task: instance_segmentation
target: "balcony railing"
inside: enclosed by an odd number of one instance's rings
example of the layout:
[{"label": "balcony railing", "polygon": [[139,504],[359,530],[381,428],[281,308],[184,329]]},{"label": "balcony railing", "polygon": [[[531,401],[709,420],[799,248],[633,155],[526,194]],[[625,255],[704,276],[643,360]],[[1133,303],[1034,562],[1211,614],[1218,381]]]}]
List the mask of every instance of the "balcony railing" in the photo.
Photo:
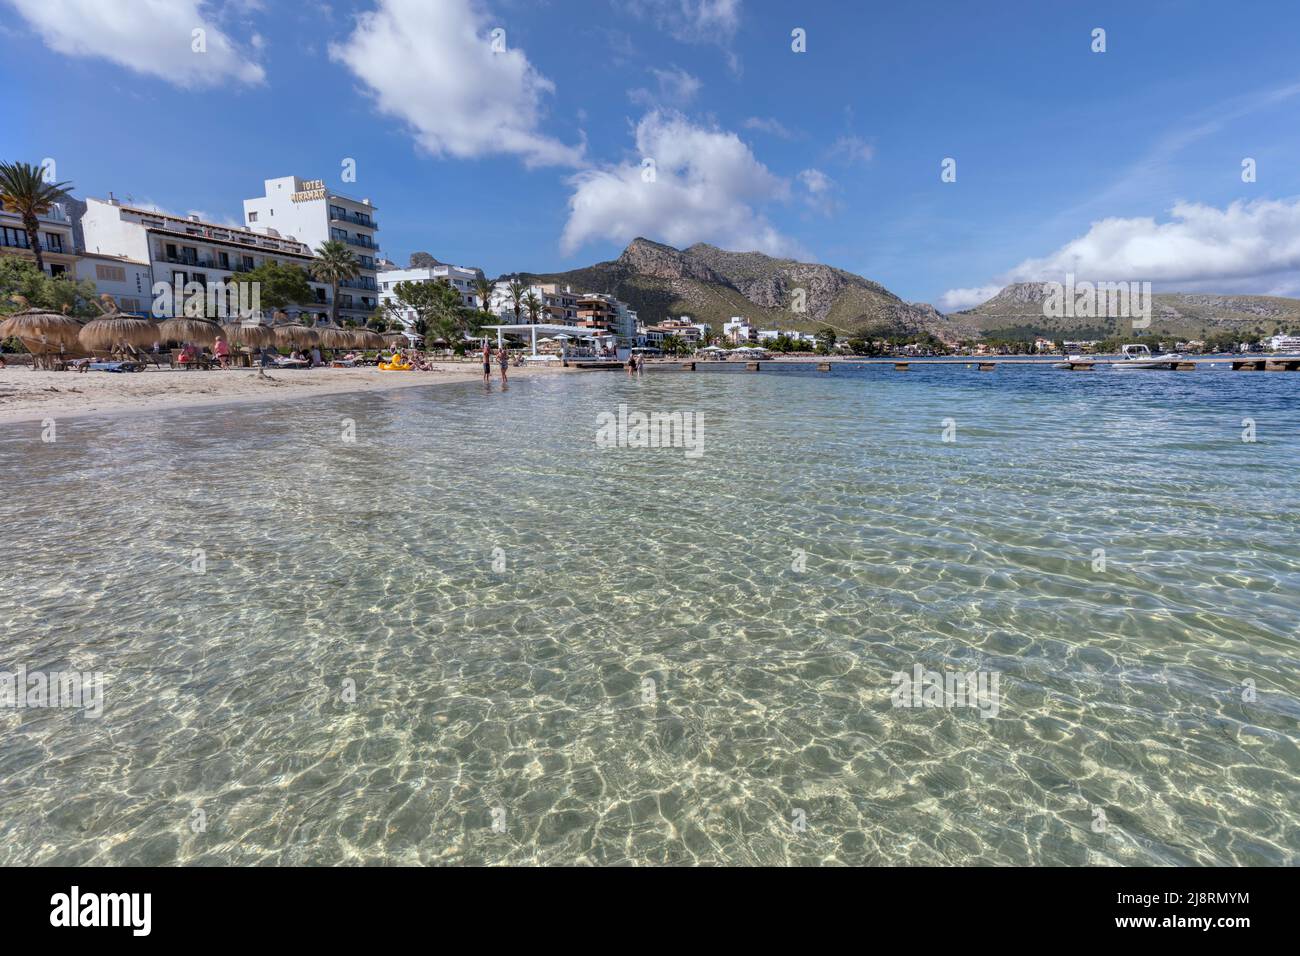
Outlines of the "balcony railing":
[{"label": "balcony railing", "polygon": [[376,249],[379,247],[367,237],[361,236],[352,236],[350,237],[341,237],[345,243],[363,248]]},{"label": "balcony railing", "polygon": [[179,256],[171,256],[164,254],[156,255],[156,260],[164,263],[187,266],[195,268],[213,269],[225,271],[238,271],[242,266],[237,262],[232,260],[224,264],[218,260],[200,257],[190,258]]},{"label": "balcony railing", "polygon": [[[0,245],[11,248],[30,249],[30,244],[26,233],[19,233],[14,238],[0,232]],[[51,244],[47,239],[41,238],[39,242],[40,249],[44,252],[48,252],[57,254],[65,252],[65,247],[60,244]]]},{"label": "balcony railing", "polygon": [[377,225],[370,217],[344,211],[331,210],[330,216],[331,220],[347,222],[356,225],[372,229],[379,229]]},{"label": "balcony railing", "polygon": [[371,291],[377,291],[377,285],[373,279],[364,278],[362,279],[355,279],[341,280],[339,283],[340,288],[344,288]]}]

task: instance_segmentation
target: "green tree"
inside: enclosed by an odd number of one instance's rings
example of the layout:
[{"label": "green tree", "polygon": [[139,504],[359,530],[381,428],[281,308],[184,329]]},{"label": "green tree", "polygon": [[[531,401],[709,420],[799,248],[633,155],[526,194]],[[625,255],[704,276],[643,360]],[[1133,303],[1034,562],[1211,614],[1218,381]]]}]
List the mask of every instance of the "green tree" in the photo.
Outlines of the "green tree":
[{"label": "green tree", "polygon": [[544,302],[530,289],[524,298],[522,304],[528,313],[530,324],[538,324],[540,314],[544,307]]},{"label": "green tree", "polygon": [[494,283],[484,276],[480,276],[475,279],[474,284],[475,291],[480,300],[481,306],[480,312],[491,313],[491,301],[494,288]]},{"label": "green tree", "polygon": [[20,307],[11,297],[15,295],[22,296],[29,306],[59,312],[66,310],[77,317],[92,317],[99,314],[92,304],[97,300],[97,290],[93,282],[63,276],[53,277],[42,271],[33,261],[15,256],[1,256],[0,261],[0,314],[18,311]]},{"label": "green tree", "polygon": [[460,293],[442,278],[432,281],[406,281],[397,283],[392,290],[394,295],[393,312],[400,316],[408,311],[414,313],[413,331],[427,339],[442,337],[451,343],[456,341],[467,326],[466,317],[467,311],[462,302]]},{"label": "green tree", "polygon": [[829,353],[834,349],[837,339],[835,330],[828,326],[824,326],[815,333],[818,350],[824,353]]},{"label": "green tree", "polygon": [[358,260],[341,240],[331,239],[321,244],[315,251],[316,259],[311,266],[312,275],[319,281],[329,283],[332,289],[331,320],[336,325],[338,320],[338,290],[340,282],[358,277],[360,268]]},{"label": "green tree", "polygon": [[276,311],[292,306],[306,307],[316,303],[315,294],[309,283],[307,274],[302,268],[268,259],[257,268],[244,272],[236,272],[231,278],[231,283],[240,282],[258,283],[260,306],[265,310]]},{"label": "green tree", "polygon": [[66,195],[66,191],[73,187],[70,182],[46,182],[41,167],[21,162],[9,163],[0,163],[0,199],[6,208],[18,214],[22,220],[38,269],[44,272],[44,260],[40,243],[38,216],[47,215],[53,205]]},{"label": "green tree", "polygon": [[517,278],[510,280],[508,287],[508,293],[515,320],[515,324],[519,324],[520,315],[529,286]]}]

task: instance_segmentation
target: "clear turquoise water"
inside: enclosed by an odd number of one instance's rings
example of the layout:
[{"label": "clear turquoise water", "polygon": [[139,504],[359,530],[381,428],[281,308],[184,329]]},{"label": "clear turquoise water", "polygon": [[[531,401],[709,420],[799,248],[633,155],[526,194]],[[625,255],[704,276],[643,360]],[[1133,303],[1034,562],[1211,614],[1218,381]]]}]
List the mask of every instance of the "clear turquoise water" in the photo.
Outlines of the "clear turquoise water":
[{"label": "clear turquoise water", "polygon": [[[1299,845],[1300,375],[936,369],[862,371],[557,376],[515,381],[507,392],[457,385],[257,406],[61,422],[56,443],[41,443],[37,424],[1,428],[0,668],[103,670],[109,679],[101,720],[64,710],[0,711],[0,863],[1296,864]],[[639,411],[696,411],[704,420],[704,451],[595,447],[596,416],[622,402]],[[914,668],[998,673],[999,711],[891,707],[891,674]],[[340,419],[356,420],[356,443],[340,442]],[[1255,419],[1258,441],[1242,443],[1242,418]],[[206,551],[206,573],[190,572],[193,549]],[[943,419],[955,419],[956,442],[941,441]]]}]

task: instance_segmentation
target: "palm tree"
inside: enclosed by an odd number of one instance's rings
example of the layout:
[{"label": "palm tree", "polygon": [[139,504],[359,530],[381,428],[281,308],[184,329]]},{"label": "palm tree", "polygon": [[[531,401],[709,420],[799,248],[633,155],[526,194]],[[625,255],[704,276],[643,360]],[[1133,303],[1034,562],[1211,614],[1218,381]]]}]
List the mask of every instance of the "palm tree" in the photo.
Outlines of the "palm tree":
[{"label": "palm tree", "polygon": [[44,272],[44,261],[40,247],[38,217],[47,214],[54,203],[61,199],[72,186],[70,182],[46,183],[40,167],[21,162],[9,163],[0,163],[0,199],[6,207],[21,217],[38,268]]},{"label": "palm tree", "polygon": [[538,317],[544,307],[544,302],[531,289],[524,298],[522,303],[523,307],[527,310],[531,324],[538,324]]},{"label": "palm tree", "polygon": [[356,278],[359,274],[359,263],[354,255],[341,240],[333,239],[323,243],[315,250],[316,260],[311,264],[310,271],[318,281],[330,283],[332,288],[331,319],[333,324],[338,325],[338,290],[340,281]]},{"label": "palm tree", "polygon": [[517,278],[510,280],[508,288],[511,303],[515,319],[515,323],[519,325],[519,319],[524,300],[529,290],[529,286]]},{"label": "palm tree", "polygon": [[475,279],[474,284],[475,292],[480,297],[483,312],[491,312],[491,300],[494,289],[494,283],[484,276],[480,276]]}]

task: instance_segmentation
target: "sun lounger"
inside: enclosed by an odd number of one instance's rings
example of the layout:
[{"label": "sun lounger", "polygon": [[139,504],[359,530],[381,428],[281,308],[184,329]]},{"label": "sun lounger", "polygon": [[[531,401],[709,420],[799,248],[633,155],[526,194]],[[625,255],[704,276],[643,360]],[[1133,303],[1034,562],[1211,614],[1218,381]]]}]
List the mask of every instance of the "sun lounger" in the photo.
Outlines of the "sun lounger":
[{"label": "sun lounger", "polygon": [[144,368],[143,363],[132,361],[95,361],[90,363],[89,367],[90,371],[101,371],[115,373],[142,372]]}]

